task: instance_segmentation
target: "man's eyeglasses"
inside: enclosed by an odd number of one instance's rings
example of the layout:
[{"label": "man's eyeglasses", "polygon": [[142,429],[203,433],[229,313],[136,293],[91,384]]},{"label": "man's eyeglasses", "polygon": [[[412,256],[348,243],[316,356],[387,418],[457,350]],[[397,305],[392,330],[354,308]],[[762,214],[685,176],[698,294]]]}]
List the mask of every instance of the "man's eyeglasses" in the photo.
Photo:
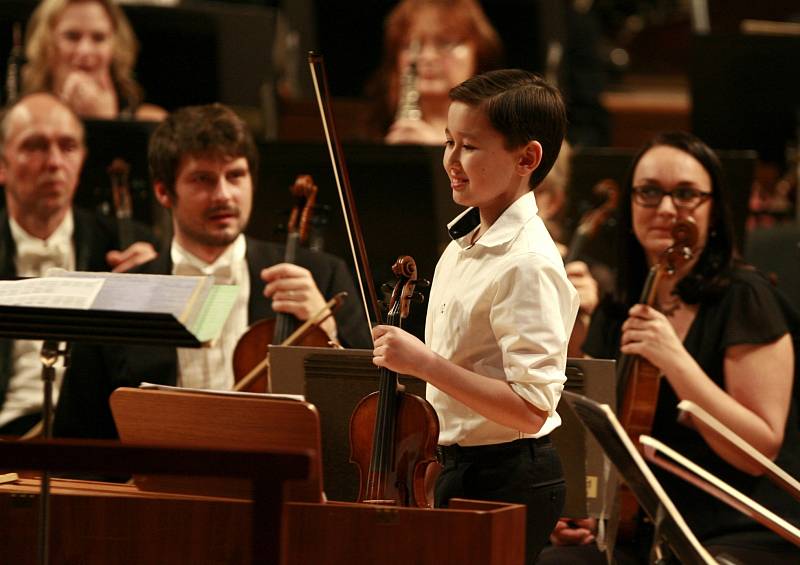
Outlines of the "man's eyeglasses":
[{"label": "man's eyeglasses", "polygon": [[654,208],[659,206],[664,196],[667,195],[672,198],[673,204],[677,207],[687,209],[692,209],[696,208],[706,200],[712,197],[711,192],[706,192],[690,187],[680,187],[676,188],[671,191],[666,191],[658,186],[650,185],[639,186],[633,188],[633,199],[636,204],[649,208]]}]

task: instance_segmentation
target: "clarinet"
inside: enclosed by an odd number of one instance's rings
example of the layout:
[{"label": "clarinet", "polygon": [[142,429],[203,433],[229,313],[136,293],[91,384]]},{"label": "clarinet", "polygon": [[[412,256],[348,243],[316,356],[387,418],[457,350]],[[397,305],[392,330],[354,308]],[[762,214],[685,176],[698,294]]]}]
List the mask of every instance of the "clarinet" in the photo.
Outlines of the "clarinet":
[{"label": "clarinet", "polygon": [[19,99],[21,88],[21,71],[25,61],[22,44],[22,36],[20,22],[15,22],[13,26],[12,41],[12,48],[10,52],[7,64],[5,91],[5,103],[9,106],[15,103]]},{"label": "clarinet", "polygon": [[400,92],[397,109],[395,117],[395,121],[402,119],[418,120],[422,119],[422,113],[419,104],[419,93],[417,89],[417,57],[420,50],[420,45],[418,41],[414,41],[410,46],[411,59],[400,80]]}]

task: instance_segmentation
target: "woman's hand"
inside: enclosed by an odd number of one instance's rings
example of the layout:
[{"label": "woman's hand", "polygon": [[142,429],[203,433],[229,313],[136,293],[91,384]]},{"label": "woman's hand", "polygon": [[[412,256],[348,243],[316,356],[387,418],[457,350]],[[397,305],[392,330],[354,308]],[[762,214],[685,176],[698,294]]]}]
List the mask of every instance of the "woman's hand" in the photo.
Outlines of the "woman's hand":
[{"label": "woman's hand", "polygon": [[572,519],[565,518],[561,518],[556,525],[550,536],[550,540],[552,544],[557,546],[576,545],[585,545],[594,542],[597,528],[597,522],[595,518]]},{"label": "woman's hand", "polygon": [[118,104],[117,97],[110,79],[104,79],[90,73],[76,70],[69,73],[62,84],[61,90],[57,93],[61,99],[75,111],[81,117],[112,119],[116,118],[118,114]]},{"label": "woman's hand", "polygon": [[640,355],[665,373],[688,354],[669,321],[662,313],[649,306],[638,304],[629,309],[629,318],[622,324],[621,349],[622,353]]},{"label": "woman's hand", "polygon": [[374,343],[373,362],[376,366],[383,367],[398,373],[415,376],[425,379],[427,368],[435,360],[436,356],[425,344],[414,336],[403,330],[393,326],[380,325],[373,328],[372,332]]}]

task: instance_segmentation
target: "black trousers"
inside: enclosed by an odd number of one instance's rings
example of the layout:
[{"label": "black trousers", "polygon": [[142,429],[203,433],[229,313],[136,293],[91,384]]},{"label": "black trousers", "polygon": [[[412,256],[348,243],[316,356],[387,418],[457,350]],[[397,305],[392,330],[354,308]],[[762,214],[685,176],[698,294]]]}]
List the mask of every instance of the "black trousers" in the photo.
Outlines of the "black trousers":
[{"label": "black trousers", "polygon": [[451,497],[516,503],[526,505],[526,563],[532,564],[545,544],[561,513],[565,499],[565,486],[560,459],[549,437],[531,439],[522,439],[502,444],[467,447],[456,445],[439,447],[438,452],[443,469],[437,480],[435,494],[435,507],[446,507]]}]

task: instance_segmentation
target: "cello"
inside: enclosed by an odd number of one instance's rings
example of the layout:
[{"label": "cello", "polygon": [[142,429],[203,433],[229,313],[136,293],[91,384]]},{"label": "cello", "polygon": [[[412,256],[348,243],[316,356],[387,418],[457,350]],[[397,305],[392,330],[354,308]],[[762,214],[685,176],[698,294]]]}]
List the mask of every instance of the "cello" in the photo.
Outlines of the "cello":
[{"label": "cello", "polygon": [[[654,419],[661,380],[661,370],[641,356],[628,354],[623,354],[619,361],[617,377],[621,424],[637,447],[639,436],[650,434]],[[653,306],[659,284],[663,276],[673,276],[678,269],[694,257],[698,231],[693,219],[690,217],[676,222],[672,229],[673,244],[664,251],[658,263],[650,268],[638,303]],[[622,537],[633,538],[636,527],[636,517],[638,513],[638,504],[632,492],[623,484],[620,488],[621,503],[619,532]]]},{"label": "cello", "polygon": [[[313,324],[304,324],[302,335],[293,336],[295,321],[291,314],[277,313],[275,318],[260,320],[251,325],[238,341],[233,354],[235,391],[267,392],[271,389],[269,382],[268,363],[265,361],[269,345],[299,345],[325,347],[330,345],[330,337],[317,325],[328,317],[341,302],[342,297],[337,295],[316,318],[320,318]],[[298,248],[307,237],[318,189],[310,175],[299,175],[290,189],[294,202],[287,228],[288,233],[284,257],[284,263],[295,263]],[[293,339],[290,343],[286,342],[291,335]]]},{"label": "cello", "polygon": [[593,187],[592,192],[597,195],[604,197],[603,203],[596,208],[590,210],[583,215],[570,241],[567,255],[564,259],[565,264],[575,261],[579,256],[586,244],[597,235],[601,228],[611,217],[617,207],[620,192],[618,184],[613,179],[603,179]]},{"label": "cello", "polygon": [[[350,420],[351,458],[360,467],[362,479],[358,501],[367,503],[425,507],[432,507],[432,501],[425,489],[425,476],[429,466],[436,465],[435,449],[438,442],[438,416],[427,401],[401,390],[395,374],[380,372],[380,391],[368,396],[359,403]],[[368,324],[373,327],[366,301],[369,296],[376,322],[381,323],[381,314],[372,277],[361,275],[371,272],[342,150],[336,133],[324,64],[320,56],[310,53],[309,66],[342,209],[343,215]],[[400,278],[393,292],[392,316],[402,317],[414,295],[416,280],[416,265],[410,257],[398,259],[393,270]],[[364,281],[368,289],[364,293]]]}]

